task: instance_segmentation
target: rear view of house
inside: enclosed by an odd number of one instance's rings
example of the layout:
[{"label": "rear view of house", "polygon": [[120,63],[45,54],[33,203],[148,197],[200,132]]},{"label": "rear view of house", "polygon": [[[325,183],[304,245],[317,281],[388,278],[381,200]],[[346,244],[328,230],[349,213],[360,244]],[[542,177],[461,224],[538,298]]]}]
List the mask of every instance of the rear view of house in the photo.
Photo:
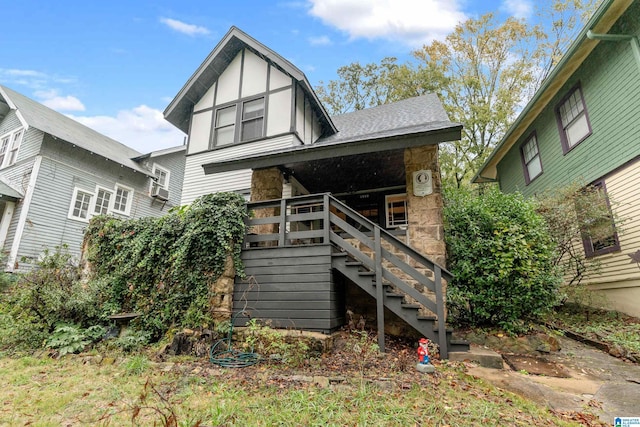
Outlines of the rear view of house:
[{"label": "rear view of house", "polygon": [[85,227],[92,215],[107,214],[122,218],[134,218],[163,215],[169,207],[180,203],[184,164],[184,147],[161,150],[144,155],[6,87],[0,85],[0,242],[6,271],[14,271],[29,268],[45,249],[53,250],[58,246],[67,245],[73,254],[79,255]]},{"label": "rear view of house", "polygon": [[[638,130],[640,106],[640,3],[628,0],[605,0],[571,45],[565,55],[540,88],[475,177],[475,182],[498,182],[503,192],[519,191],[529,197],[576,182],[595,186],[602,195],[602,203],[607,203],[607,195],[617,203],[609,207],[617,214],[603,218],[610,232],[597,237],[585,230],[581,244],[586,258],[600,261],[601,271],[588,277],[589,288],[605,295],[611,307],[636,316],[640,316],[640,241],[640,141]],[[615,222],[614,217],[625,219],[624,230]]]}]

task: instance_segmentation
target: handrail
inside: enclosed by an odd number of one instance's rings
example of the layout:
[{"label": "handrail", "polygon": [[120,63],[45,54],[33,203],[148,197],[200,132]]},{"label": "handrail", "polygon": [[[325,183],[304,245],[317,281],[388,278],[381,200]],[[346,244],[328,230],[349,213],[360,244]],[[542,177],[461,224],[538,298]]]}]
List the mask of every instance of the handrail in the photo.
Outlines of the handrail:
[{"label": "handrail", "polygon": [[[397,238],[380,226],[372,222],[350,207],[328,193],[305,195],[285,199],[269,200],[248,203],[246,208],[260,217],[249,217],[247,221],[248,231],[253,227],[260,232],[247,235],[245,244],[249,247],[283,247],[313,244],[332,244],[346,252],[374,274],[376,281],[376,293],[379,340],[380,347],[384,352],[384,301],[386,297],[382,289],[383,280],[415,300],[424,307],[437,315],[439,342],[443,357],[447,356],[443,288],[442,279],[449,281],[453,278],[451,273]],[[406,276],[435,293],[435,302],[417,289],[406,282]],[[383,241],[411,259],[408,263],[382,245]],[[434,273],[432,281],[412,265],[422,266]],[[351,244],[350,239],[356,240],[368,248],[364,252]],[[404,278],[396,274],[384,265],[384,262],[405,273]]]}]

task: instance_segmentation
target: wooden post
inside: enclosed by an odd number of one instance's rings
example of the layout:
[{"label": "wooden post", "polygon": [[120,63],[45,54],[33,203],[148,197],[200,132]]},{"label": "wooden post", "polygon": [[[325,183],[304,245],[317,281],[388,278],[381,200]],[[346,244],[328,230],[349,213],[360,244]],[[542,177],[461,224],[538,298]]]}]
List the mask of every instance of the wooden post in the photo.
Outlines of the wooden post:
[{"label": "wooden post", "polygon": [[286,199],[281,199],[280,214],[279,234],[278,247],[285,247],[286,237],[285,238],[286,231],[286,217],[287,213],[286,206]]},{"label": "wooden post", "polygon": [[384,314],[384,295],[382,277],[382,253],[380,228],[375,225],[374,230],[375,260],[374,267],[375,268],[376,292],[376,307],[378,336],[378,343],[380,352],[385,352],[385,342],[384,331],[385,327]]},{"label": "wooden post", "polygon": [[323,217],[323,225],[324,229],[323,238],[323,244],[330,244],[330,231],[331,227],[330,222],[330,205],[329,194],[326,192],[323,196],[323,210],[324,208]]},{"label": "wooden post", "polygon": [[438,338],[440,349],[440,358],[444,359],[448,358],[447,340],[446,333],[446,326],[445,311],[443,295],[443,290],[441,268],[435,263],[434,274],[434,278],[436,297],[436,301],[438,321]]}]

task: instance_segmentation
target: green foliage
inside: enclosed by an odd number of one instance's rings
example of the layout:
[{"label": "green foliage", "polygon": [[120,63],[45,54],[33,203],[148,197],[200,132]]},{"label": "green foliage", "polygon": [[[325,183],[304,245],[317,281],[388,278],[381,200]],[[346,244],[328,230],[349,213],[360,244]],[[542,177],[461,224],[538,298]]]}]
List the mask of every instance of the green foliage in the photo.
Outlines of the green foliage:
[{"label": "green foliage", "polygon": [[25,349],[39,347],[59,324],[75,324],[82,328],[102,323],[104,319],[101,307],[104,293],[101,282],[82,283],[81,278],[81,270],[73,256],[68,251],[64,246],[53,251],[45,250],[35,270],[19,275],[17,280],[1,298],[0,303],[2,307],[0,318],[0,348]]},{"label": "green foliage", "polygon": [[142,355],[135,355],[128,359],[124,364],[125,374],[133,376],[138,376],[142,374],[149,369],[151,364],[149,360],[146,356]]},{"label": "green foliage", "polygon": [[245,349],[253,351],[264,357],[270,357],[282,360],[286,365],[294,367],[303,365],[308,358],[309,345],[300,337],[295,337],[289,340],[282,332],[261,323],[255,319],[251,319],[247,324],[244,333],[243,345]]},{"label": "green foliage", "polygon": [[123,220],[104,216],[92,218],[85,236],[88,247],[88,260],[92,267],[95,279],[109,283],[105,304],[113,315],[118,312],[136,312],[142,314],[131,326],[148,332],[152,340],[157,339],[173,326],[195,327],[212,324],[209,311],[212,284],[224,272],[227,255],[232,254],[237,275],[243,275],[243,268],[240,258],[241,244],[245,230],[245,200],[235,193],[218,193],[201,197],[187,207],[174,210],[164,217],[133,220]]},{"label": "green foliage", "polygon": [[131,329],[127,329],[122,335],[116,338],[114,345],[123,351],[128,353],[133,352],[140,349],[144,346],[150,342],[150,334],[145,331],[139,331]]},{"label": "green foliage", "polygon": [[517,194],[502,194],[496,189],[492,189],[478,197],[466,191],[452,191],[447,194],[444,212],[445,220],[445,236],[448,252],[450,269],[455,278],[448,286],[448,306],[451,316],[458,322],[477,326],[488,325],[497,326],[509,332],[519,332],[524,326],[523,322],[534,319],[546,312],[556,304],[560,275],[553,263],[554,249],[553,242],[547,232],[543,218],[536,213],[536,204]]},{"label": "green foliage", "polygon": [[82,351],[88,345],[101,339],[106,331],[104,327],[97,325],[92,326],[86,329],[83,329],[75,325],[58,325],[46,342],[46,347],[57,350],[60,356],[64,356],[65,354],[78,353]]}]

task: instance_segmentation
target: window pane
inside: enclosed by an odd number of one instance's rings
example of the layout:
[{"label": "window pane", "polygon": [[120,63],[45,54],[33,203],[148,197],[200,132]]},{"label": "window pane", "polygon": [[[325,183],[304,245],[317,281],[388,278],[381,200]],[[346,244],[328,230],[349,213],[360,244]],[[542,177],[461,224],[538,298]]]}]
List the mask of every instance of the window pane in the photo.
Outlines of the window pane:
[{"label": "window pane", "polygon": [[249,119],[258,117],[262,117],[264,114],[264,98],[260,98],[255,100],[244,103],[243,112],[243,119]]},{"label": "window pane", "polygon": [[532,180],[536,177],[542,172],[542,168],[540,158],[541,157],[537,156],[535,158],[530,161],[527,165],[528,175],[529,175],[529,179]]},{"label": "window pane", "polygon": [[263,118],[259,118],[247,122],[243,122],[242,127],[242,135],[241,140],[245,141],[262,137],[263,123]]},{"label": "window pane", "polygon": [[217,111],[216,122],[216,127],[220,127],[225,126],[232,125],[235,123],[236,115],[235,113],[236,107],[232,106],[221,109]]},{"label": "window pane", "polygon": [[104,215],[108,214],[110,199],[113,193],[100,189],[97,194],[96,199],[96,204],[94,209],[94,213],[98,215]]},{"label": "window pane", "polygon": [[217,146],[222,145],[232,144],[234,141],[235,126],[227,126],[227,127],[216,129],[215,134],[215,140]]},{"label": "window pane", "polygon": [[408,224],[407,215],[407,210],[406,195],[394,195],[386,197],[387,223],[387,227],[392,227],[405,226]]},{"label": "window pane", "polygon": [[91,198],[91,194],[79,191],[77,193],[73,211],[72,216],[83,219],[86,219]]},{"label": "window pane", "polygon": [[586,116],[587,115],[583,115],[577,119],[571,124],[566,128],[566,132],[567,142],[570,148],[572,147],[582,140],[589,132],[589,128]]},{"label": "window pane", "polygon": [[129,195],[129,191],[125,189],[119,188],[118,188],[116,192],[114,204],[114,210],[122,212],[126,211]]}]

